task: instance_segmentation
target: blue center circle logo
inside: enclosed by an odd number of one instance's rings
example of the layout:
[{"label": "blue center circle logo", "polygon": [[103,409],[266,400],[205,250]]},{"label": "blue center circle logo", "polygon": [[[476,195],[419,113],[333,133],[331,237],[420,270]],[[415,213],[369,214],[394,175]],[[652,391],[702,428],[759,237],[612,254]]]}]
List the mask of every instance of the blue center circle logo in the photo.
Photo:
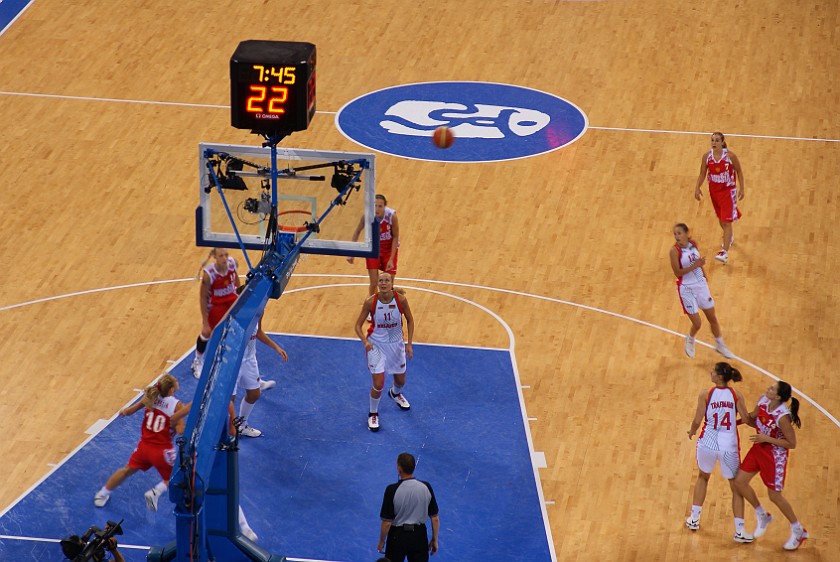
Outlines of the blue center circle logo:
[{"label": "blue center circle logo", "polygon": [[[391,87],[366,94],[351,101],[341,108],[335,118],[338,129],[350,140],[375,151],[413,159],[447,162],[490,162],[530,157],[562,148],[580,138],[588,126],[587,116],[572,103],[554,95],[525,87],[485,82],[429,82]],[[431,141],[434,130],[441,126],[449,127],[455,137],[455,143],[448,149],[440,149]]]}]

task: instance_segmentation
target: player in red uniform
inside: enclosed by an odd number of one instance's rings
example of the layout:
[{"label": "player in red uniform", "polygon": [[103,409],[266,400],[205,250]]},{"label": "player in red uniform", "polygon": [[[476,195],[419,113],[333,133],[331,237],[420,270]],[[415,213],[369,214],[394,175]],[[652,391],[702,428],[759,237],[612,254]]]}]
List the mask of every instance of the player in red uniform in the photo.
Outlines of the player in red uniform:
[{"label": "player in red uniform", "polygon": [[[723,233],[722,249],[716,254],[715,259],[725,264],[728,260],[728,253],[734,241],[732,223],[742,216],[740,211],[737,207],[737,201],[743,200],[745,194],[744,175],[739,160],[735,154],[727,149],[724,135],[718,131],[711,135],[711,150],[701,158],[700,172],[695,187],[695,197],[698,201],[702,199],[701,185],[708,176],[710,196]],[[736,181],[740,187],[736,190]]]},{"label": "player in red uniform", "polygon": [[[369,295],[376,294],[380,271],[389,273],[393,279],[396,275],[400,237],[400,230],[399,221],[395,210],[387,206],[387,200],[384,195],[377,194],[375,198],[375,214],[380,220],[380,254],[378,258],[366,258],[366,265],[370,280],[369,289]],[[364,228],[364,217],[362,217],[353,235],[353,241],[357,241]],[[353,263],[354,259],[351,257],[347,259],[349,263]]]},{"label": "player in red uniform", "polygon": [[142,399],[134,404],[120,411],[120,415],[129,416],[144,408],[144,420],[142,426],[140,440],[126,465],[113,473],[102,488],[95,494],[94,503],[97,507],[102,507],[108,502],[111,492],[128,478],[139,470],[145,471],[152,467],[156,468],[163,480],[145,493],[146,502],[150,510],[156,511],[158,498],[167,490],[176,455],[172,440],[174,433],[183,433],[184,417],[189,411],[189,405],[182,404],[173,394],[179,389],[179,382],[170,373],[161,377],[157,383],[147,388]]},{"label": "player in red uniform", "polygon": [[[782,495],[790,449],[796,448],[796,437],[793,426],[801,427],[801,422],[798,415],[799,403],[796,398],[791,397],[792,387],[784,381],[778,381],[769,387],[750,416],[748,423],[756,427],[757,433],[749,438],[754,444],[741,463],[735,483],[741,493],[756,509],[758,523],[753,536],[760,537],[765,533],[767,525],[774,519],[763,508],[749,482],[760,471],[761,478],[768,490],[768,497],[782,512],[790,522],[791,534],[784,546],[785,550],[796,550],[809,536],[807,531],[803,528],[790,504]],[[785,404],[790,400],[790,408]]]},{"label": "player in red uniform", "polygon": [[213,263],[203,268],[201,272],[201,284],[199,298],[200,309],[202,317],[202,328],[196,342],[196,350],[192,368],[194,376],[198,378],[203,367],[204,355],[208,341],[211,337],[212,331],[236,300],[237,296],[236,290],[240,285],[236,262],[224,248],[215,248],[210,251],[210,256],[214,259]]}]

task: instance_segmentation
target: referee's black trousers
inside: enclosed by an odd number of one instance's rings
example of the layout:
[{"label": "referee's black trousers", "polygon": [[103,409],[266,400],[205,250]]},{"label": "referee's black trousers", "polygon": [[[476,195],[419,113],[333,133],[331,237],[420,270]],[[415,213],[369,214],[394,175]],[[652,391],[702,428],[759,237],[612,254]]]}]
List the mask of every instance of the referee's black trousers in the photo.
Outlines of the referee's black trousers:
[{"label": "referee's black trousers", "polygon": [[391,527],[388,533],[385,556],[392,562],[404,562],[407,557],[408,562],[429,562],[429,544],[425,525],[415,525],[409,530],[404,527]]}]

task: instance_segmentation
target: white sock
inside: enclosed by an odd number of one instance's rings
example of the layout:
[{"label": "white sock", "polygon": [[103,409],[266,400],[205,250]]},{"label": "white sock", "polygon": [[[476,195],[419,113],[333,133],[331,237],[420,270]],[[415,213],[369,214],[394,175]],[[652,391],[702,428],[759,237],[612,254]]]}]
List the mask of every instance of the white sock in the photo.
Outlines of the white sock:
[{"label": "white sock", "polygon": [[168,489],[168,484],[163,481],[158,482],[153,488],[155,494],[159,496],[164,494]]},{"label": "white sock", "polygon": [[767,513],[763,507],[763,506],[760,505],[754,509],[757,516],[761,516],[764,517],[768,514]]},{"label": "white sock", "polygon": [[701,514],[702,510],[702,506],[694,505],[692,505],[691,510],[691,516],[692,520],[699,521]]},{"label": "white sock", "polygon": [[239,512],[238,519],[240,528],[248,528],[249,526],[247,521],[243,510],[241,506],[239,506]]},{"label": "white sock", "polygon": [[242,417],[247,424],[247,420],[255,405],[255,403],[248,403],[244,397],[240,404],[239,411],[239,417]]},{"label": "white sock", "polygon": [[404,389],[404,385],[402,386],[397,386],[396,382],[394,382],[392,388],[392,394],[396,395],[401,394],[403,387]]},{"label": "white sock", "polygon": [[108,487],[103,486],[99,491],[97,494],[98,495],[104,495],[108,496],[110,495],[112,491],[108,489],[106,488]]},{"label": "white sock", "polygon": [[724,345],[724,343],[722,337],[715,337],[715,340],[718,345]]},{"label": "white sock", "polygon": [[695,343],[695,337],[688,334],[686,337],[687,342],[691,343]]},{"label": "white sock", "polygon": [[791,529],[794,533],[798,534],[802,533],[803,529],[799,521],[797,519],[797,521],[791,524]]},{"label": "white sock", "polygon": [[745,519],[736,517],[734,518],[735,528],[736,532],[739,532],[743,531],[745,526],[744,520]]},{"label": "white sock", "polygon": [[369,412],[372,413],[378,413],[378,406],[381,398],[376,398],[370,397],[370,408]]}]

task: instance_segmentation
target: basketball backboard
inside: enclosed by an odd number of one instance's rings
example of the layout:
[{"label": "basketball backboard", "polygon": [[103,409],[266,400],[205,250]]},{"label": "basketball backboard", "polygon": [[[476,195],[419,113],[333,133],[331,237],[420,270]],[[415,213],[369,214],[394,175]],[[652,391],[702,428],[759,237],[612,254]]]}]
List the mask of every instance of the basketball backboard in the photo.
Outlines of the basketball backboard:
[{"label": "basketball backboard", "polygon": [[[277,209],[279,230],[304,238],[300,253],[309,253],[364,257],[377,256],[379,232],[375,228],[374,200],[375,154],[284,148],[277,146]],[[239,238],[246,249],[264,250],[271,207],[271,152],[269,147],[200,143],[199,148],[199,205],[196,210],[196,243],[200,246],[239,248]],[[362,228],[357,241],[352,239],[361,222]],[[353,186],[341,196],[348,183]]]}]

